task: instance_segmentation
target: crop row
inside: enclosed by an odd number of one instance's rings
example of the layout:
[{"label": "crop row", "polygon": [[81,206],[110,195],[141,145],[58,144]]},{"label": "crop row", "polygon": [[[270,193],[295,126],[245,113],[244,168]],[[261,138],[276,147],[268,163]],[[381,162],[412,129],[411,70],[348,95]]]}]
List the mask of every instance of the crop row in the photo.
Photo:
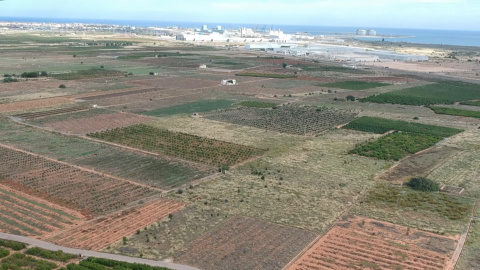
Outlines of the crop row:
[{"label": "crop row", "polygon": [[189,160],[215,166],[232,165],[236,164],[262,154],[264,150],[255,148],[192,135],[188,134],[169,131],[142,124],[121,128],[117,128],[101,132],[88,134],[88,136],[111,142],[117,143],[136,148]]},{"label": "crop row", "polygon": [[297,78],[297,75],[278,74],[268,73],[239,73],[234,75],[239,76],[258,77],[275,78],[284,79],[293,78]]},{"label": "crop row", "polygon": [[281,106],[274,109],[267,109],[243,107],[234,109],[215,112],[206,115],[206,118],[240,125],[244,125],[277,132],[299,135],[304,135],[315,134],[336,126],[349,122],[356,116],[356,112],[306,106],[302,107],[298,106]]},{"label": "crop row", "polygon": [[12,116],[21,118],[25,120],[29,120],[37,118],[55,115],[69,113],[86,110],[89,108],[82,106],[76,106],[74,107],[73,107],[58,109],[43,111],[31,113],[26,113],[14,115]]},{"label": "crop row", "polygon": [[478,91],[478,86],[479,85],[461,82],[443,82],[439,83],[431,84],[420,86],[418,86],[402,90],[370,96],[359,100],[362,102],[387,103],[395,104],[414,105],[420,105],[429,106],[435,104],[452,104],[456,102],[469,101],[469,100],[480,99],[480,91]]},{"label": "crop row", "polygon": [[128,203],[132,202],[147,196],[153,195],[156,192],[152,189],[125,181],[116,179],[76,168],[69,165],[49,160],[39,156],[35,156],[28,153],[4,147],[0,147],[0,174],[22,185],[45,195],[51,199],[78,210],[90,211],[96,214],[100,214],[121,208]]},{"label": "crop row", "polygon": [[276,103],[267,102],[255,101],[243,101],[239,103],[238,104],[238,105],[246,107],[263,108],[272,108],[276,106]]},{"label": "crop row", "polygon": [[397,120],[392,120],[383,118],[369,117],[365,116],[356,119],[343,127],[345,129],[349,129],[379,134],[383,134],[391,130],[422,134],[443,137],[448,137],[457,134],[463,131],[458,129],[453,128],[409,122]]},{"label": "crop row", "polygon": [[319,86],[326,87],[339,88],[343,89],[356,90],[362,90],[379,87],[386,86],[390,85],[391,84],[374,82],[354,81],[344,81],[342,82],[337,82],[329,83]]}]

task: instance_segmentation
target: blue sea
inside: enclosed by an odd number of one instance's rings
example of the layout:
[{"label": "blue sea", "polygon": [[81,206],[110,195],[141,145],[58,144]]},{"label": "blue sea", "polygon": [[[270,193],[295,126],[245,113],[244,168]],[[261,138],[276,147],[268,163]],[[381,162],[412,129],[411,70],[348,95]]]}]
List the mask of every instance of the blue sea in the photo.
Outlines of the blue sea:
[{"label": "blue sea", "polygon": [[[182,22],[127,20],[80,19],[38,18],[9,17],[0,17],[0,21],[29,22],[74,23],[109,24],[120,25],[126,25],[140,27],[150,27],[154,26],[159,27],[199,28],[203,25],[207,25],[209,29],[218,25],[223,27],[223,29],[237,29],[241,27],[254,28],[258,30],[267,29],[279,29],[286,33],[291,34],[299,32],[305,32],[313,35],[352,34],[356,32],[357,28],[376,30],[378,35],[405,36],[396,38],[385,38],[385,41],[398,42],[404,42],[430,44],[457,45],[462,46],[475,46],[480,47],[480,31],[433,30],[431,29],[406,29],[366,27],[311,26],[293,25],[247,24],[249,23],[214,23],[192,22]],[[365,40],[380,40],[383,38],[358,38]]]}]

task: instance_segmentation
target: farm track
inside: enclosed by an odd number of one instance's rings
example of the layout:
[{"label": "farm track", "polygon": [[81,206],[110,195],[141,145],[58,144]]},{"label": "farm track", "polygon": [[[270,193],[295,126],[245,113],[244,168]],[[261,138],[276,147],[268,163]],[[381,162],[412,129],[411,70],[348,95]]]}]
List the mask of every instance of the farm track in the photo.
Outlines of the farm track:
[{"label": "farm track", "polygon": [[82,248],[92,250],[97,250],[102,248],[122,239],[125,236],[133,234],[138,230],[143,228],[183,208],[183,204],[163,199],[158,199],[140,206],[136,206],[126,210],[122,210],[105,217],[101,217],[79,226],[70,228],[48,238],[47,240],[65,246]]},{"label": "farm track", "polygon": [[98,173],[94,171],[45,158],[41,156],[0,144],[0,173],[12,180],[42,193],[48,194],[49,197],[57,198],[66,203],[80,210],[88,209],[94,213],[99,214],[116,210],[130,203],[163,191],[161,190],[126,180]]}]

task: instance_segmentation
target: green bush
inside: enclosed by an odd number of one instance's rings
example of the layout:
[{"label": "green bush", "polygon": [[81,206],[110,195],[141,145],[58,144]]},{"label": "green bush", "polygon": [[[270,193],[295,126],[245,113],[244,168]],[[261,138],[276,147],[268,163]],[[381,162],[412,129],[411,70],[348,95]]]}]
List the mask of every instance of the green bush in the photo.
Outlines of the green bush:
[{"label": "green bush", "polygon": [[8,256],[10,254],[9,250],[2,248],[0,248],[0,258],[2,258]]},{"label": "green bush", "polygon": [[428,192],[440,191],[440,187],[439,184],[432,180],[424,177],[417,177],[409,180],[406,184],[406,185],[414,190]]},{"label": "green bush", "polygon": [[16,78],[6,77],[3,79],[4,84],[5,83],[18,82],[18,80]]},{"label": "green bush", "polygon": [[21,75],[22,78],[35,78],[39,77],[39,72],[23,72]]},{"label": "green bush", "polygon": [[24,253],[31,255],[39,257],[57,261],[65,262],[71,259],[79,257],[77,255],[67,254],[60,250],[56,251],[52,251],[43,249],[36,247],[34,247],[29,249]]},{"label": "green bush", "polygon": [[346,97],[346,100],[349,101],[355,101],[356,100],[354,96],[350,95]]},{"label": "green bush", "polygon": [[25,248],[26,248],[26,244],[14,241],[6,240],[0,240],[0,246],[7,247],[5,248],[10,248],[16,251],[19,251]]},{"label": "green bush", "polygon": [[58,87],[62,89],[66,88],[67,87],[63,84],[62,84]]}]

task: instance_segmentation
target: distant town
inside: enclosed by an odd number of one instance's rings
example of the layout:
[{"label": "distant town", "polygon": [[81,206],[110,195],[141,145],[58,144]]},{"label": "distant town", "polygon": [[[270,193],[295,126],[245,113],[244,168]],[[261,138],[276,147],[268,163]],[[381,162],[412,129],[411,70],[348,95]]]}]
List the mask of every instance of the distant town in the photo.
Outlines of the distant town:
[{"label": "distant town", "polygon": [[402,54],[391,51],[379,50],[372,50],[350,42],[346,45],[345,40],[351,40],[355,38],[392,38],[400,36],[385,35],[379,34],[375,29],[359,29],[354,33],[341,33],[329,35],[312,35],[306,32],[290,34],[284,33],[281,29],[265,28],[260,29],[241,27],[237,29],[225,29],[220,25],[210,28],[206,25],[195,28],[161,27],[142,27],[115,25],[75,23],[38,23],[16,22],[0,22],[0,33],[23,32],[49,32],[61,34],[78,36],[103,33],[118,34],[140,36],[144,35],[157,37],[164,40],[189,42],[199,44],[208,43],[212,45],[231,45],[243,46],[248,50],[260,50],[274,54],[287,55],[340,62],[346,62],[348,67],[357,68],[355,63],[370,62],[404,61],[411,62],[428,61],[429,57],[425,55]]}]

